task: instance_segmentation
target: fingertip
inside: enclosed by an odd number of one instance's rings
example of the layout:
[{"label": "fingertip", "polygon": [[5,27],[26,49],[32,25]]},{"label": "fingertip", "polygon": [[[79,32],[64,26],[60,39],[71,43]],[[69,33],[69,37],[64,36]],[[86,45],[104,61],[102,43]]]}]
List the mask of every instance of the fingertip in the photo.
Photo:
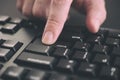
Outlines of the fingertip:
[{"label": "fingertip", "polygon": [[45,27],[42,37],[42,42],[45,44],[50,45],[55,43],[58,38],[60,33],[61,33],[63,27],[64,26],[60,24],[62,23],[57,22],[54,20],[48,20]]},{"label": "fingertip", "polygon": [[104,11],[100,10],[96,11],[92,10],[88,12],[86,18],[86,22],[87,28],[88,28],[90,32],[95,33],[96,33],[100,30],[99,29],[104,22],[106,18],[106,12],[103,10]]},{"label": "fingertip", "polygon": [[45,32],[42,38],[42,43],[48,45],[50,45],[54,43],[53,36],[54,38],[54,35],[52,31],[48,31],[46,32]]},{"label": "fingertip", "polygon": [[87,19],[86,21],[86,25],[89,31],[93,33],[97,33],[99,31],[100,25],[100,21],[98,20],[91,19]]},{"label": "fingertip", "polygon": [[102,25],[106,18],[106,12],[105,5],[105,1],[103,0],[94,0],[96,1],[92,0],[86,0],[86,5],[85,3],[86,7],[86,14],[87,12],[86,20],[86,24],[90,32],[94,33],[98,32],[101,25]]}]

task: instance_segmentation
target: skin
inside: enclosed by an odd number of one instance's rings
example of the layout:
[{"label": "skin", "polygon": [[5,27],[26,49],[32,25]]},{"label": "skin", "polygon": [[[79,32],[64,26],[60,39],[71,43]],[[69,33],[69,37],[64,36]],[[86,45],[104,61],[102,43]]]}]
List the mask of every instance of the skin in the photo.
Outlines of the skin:
[{"label": "skin", "polygon": [[69,11],[71,6],[73,7],[80,12],[85,13],[86,17],[86,25],[90,32],[94,33],[98,32],[99,29],[102,23],[105,21],[106,17],[105,1],[103,0],[17,0],[17,4],[16,4],[18,9],[26,16],[30,17],[32,16],[41,18],[42,17],[46,18],[47,19],[47,23],[46,23],[42,38],[42,42],[45,44],[50,45],[56,42],[57,39],[63,28],[64,24],[66,21],[69,14]]}]

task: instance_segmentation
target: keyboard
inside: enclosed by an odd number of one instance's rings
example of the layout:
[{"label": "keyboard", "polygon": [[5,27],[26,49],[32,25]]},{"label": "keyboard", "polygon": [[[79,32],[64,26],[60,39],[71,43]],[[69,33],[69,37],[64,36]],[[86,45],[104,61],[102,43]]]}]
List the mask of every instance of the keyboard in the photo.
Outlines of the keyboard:
[{"label": "keyboard", "polygon": [[44,28],[45,22],[45,21],[40,20],[42,21],[36,22],[28,19],[24,19],[12,17],[4,15],[1,15],[0,18],[0,80],[120,80],[120,29],[116,29],[106,28],[101,27],[98,33],[94,34],[89,32],[84,25],[80,26],[68,26],[66,24],[56,43],[52,45],[46,45],[41,42],[42,33]]}]

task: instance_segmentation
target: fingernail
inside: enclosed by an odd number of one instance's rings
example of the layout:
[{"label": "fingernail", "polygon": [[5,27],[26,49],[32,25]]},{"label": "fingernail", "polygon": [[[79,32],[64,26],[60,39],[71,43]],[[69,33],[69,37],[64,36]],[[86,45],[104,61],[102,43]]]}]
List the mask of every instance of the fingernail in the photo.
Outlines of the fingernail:
[{"label": "fingernail", "polygon": [[48,45],[53,43],[53,32],[48,31],[48,32],[45,33],[42,39],[42,41],[44,44],[48,44]]}]

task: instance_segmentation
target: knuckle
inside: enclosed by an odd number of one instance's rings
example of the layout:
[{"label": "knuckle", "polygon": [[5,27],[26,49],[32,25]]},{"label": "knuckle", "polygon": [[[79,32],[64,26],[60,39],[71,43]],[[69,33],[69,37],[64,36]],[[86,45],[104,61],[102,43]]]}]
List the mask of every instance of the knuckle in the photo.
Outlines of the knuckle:
[{"label": "knuckle", "polygon": [[70,2],[72,2],[72,0],[53,0],[53,4],[58,6],[59,5],[64,5]]},{"label": "knuckle", "polygon": [[32,15],[36,17],[42,17],[43,13],[41,9],[39,8],[33,8],[32,11]]},{"label": "knuckle", "polygon": [[38,14],[38,10],[37,9],[33,9],[32,13],[34,17],[35,16],[36,16],[40,15]]},{"label": "knuckle", "polygon": [[25,9],[23,9],[22,12],[22,14],[26,16],[30,16],[31,14],[31,12]]},{"label": "knuckle", "polygon": [[63,26],[64,22],[59,21],[59,20],[54,19],[50,19],[49,18],[48,23],[50,27],[47,27],[48,32],[49,30],[53,31],[54,29],[54,32],[58,33],[60,30],[61,32],[61,30]]},{"label": "knuckle", "polygon": [[51,18],[50,20],[49,18],[49,23],[55,26],[57,26],[61,24],[60,21],[57,20],[53,18]]},{"label": "knuckle", "polygon": [[55,15],[51,15],[48,20],[52,23],[50,24],[53,24],[57,26],[61,25],[67,20],[64,18],[60,18]]},{"label": "knuckle", "polygon": [[35,9],[34,8],[32,12],[33,16],[39,17],[37,16],[40,16],[40,14],[39,10]]}]

